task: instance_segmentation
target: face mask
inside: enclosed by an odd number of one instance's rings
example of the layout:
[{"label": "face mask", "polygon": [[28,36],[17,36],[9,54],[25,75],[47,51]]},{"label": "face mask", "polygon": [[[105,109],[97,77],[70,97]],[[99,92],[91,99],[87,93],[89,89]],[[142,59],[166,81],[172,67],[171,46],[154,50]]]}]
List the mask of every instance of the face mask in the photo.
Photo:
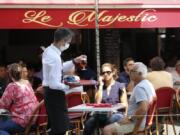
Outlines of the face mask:
[{"label": "face mask", "polygon": [[65,43],[65,46],[61,46],[60,49],[61,53],[62,52],[68,49],[70,45],[69,43]]}]

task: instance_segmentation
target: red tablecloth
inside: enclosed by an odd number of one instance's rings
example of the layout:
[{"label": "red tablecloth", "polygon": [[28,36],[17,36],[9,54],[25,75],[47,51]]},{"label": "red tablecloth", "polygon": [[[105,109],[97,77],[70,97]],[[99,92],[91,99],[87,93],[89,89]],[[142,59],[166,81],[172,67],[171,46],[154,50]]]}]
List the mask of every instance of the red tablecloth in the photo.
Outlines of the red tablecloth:
[{"label": "red tablecloth", "polygon": [[86,103],[86,106],[101,107],[112,107],[112,104],[106,103],[99,103],[101,104],[93,103]]}]

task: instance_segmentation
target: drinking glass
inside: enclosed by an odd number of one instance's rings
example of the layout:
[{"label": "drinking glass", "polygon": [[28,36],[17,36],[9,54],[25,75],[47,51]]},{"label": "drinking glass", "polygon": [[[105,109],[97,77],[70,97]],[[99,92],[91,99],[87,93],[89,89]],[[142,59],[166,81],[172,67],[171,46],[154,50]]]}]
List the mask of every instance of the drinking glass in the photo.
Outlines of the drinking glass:
[{"label": "drinking glass", "polygon": [[84,57],[80,63],[80,65],[82,68],[82,70],[86,70],[87,62],[87,58]]}]

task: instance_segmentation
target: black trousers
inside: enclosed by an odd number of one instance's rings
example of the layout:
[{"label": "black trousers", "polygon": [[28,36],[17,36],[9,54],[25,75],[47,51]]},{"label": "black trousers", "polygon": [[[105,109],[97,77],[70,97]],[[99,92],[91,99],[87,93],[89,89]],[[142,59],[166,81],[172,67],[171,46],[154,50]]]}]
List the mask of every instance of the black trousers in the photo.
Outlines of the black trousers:
[{"label": "black trousers", "polygon": [[45,91],[45,98],[44,96],[46,109],[48,115],[48,119],[50,123],[51,132],[49,133],[52,135],[61,134],[66,132],[69,128],[69,120],[68,116],[67,107],[65,96],[65,93],[63,91],[59,90],[51,89],[48,87],[44,87]]}]

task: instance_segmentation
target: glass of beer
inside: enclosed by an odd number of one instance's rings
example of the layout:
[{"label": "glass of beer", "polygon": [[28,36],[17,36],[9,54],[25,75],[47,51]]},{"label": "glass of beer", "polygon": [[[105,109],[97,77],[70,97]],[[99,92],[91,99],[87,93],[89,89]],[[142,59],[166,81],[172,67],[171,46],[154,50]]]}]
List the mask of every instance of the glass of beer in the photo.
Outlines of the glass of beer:
[{"label": "glass of beer", "polygon": [[80,63],[80,66],[82,70],[86,70],[87,62],[87,57],[84,57]]}]

